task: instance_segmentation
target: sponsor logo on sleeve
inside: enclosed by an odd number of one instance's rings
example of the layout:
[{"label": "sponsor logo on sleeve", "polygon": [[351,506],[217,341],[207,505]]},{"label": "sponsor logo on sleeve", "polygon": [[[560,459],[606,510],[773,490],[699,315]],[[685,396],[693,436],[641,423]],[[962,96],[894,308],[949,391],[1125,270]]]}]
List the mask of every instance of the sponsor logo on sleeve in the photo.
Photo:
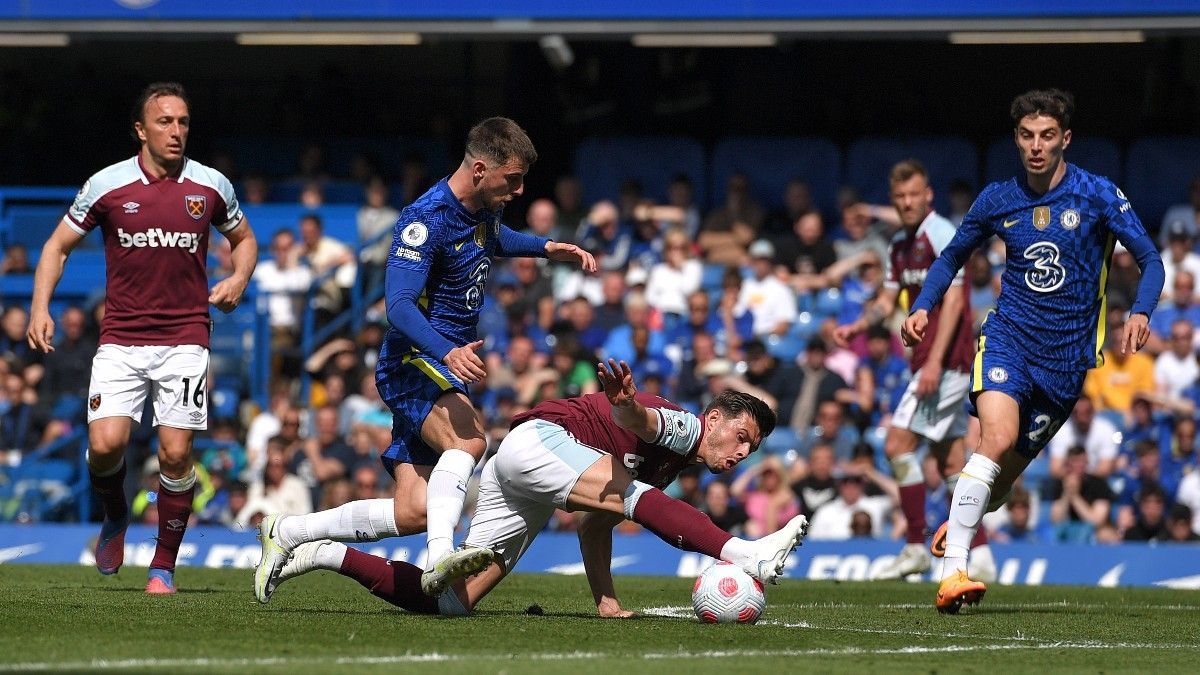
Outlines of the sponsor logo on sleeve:
[{"label": "sponsor logo on sleeve", "polygon": [[195,220],[199,220],[205,215],[207,204],[207,197],[204,195],[185,195],[185,205],[189,216]]},{"label": "sponsor logo on sleeve", "polygon": [[420,252],[416,250],[404,247],[398,247],[395,254],[399,258],[415,262],[419,262],[422,260],[422,256]]},{"label": "sponsor logo on sleeve", "polygon": [[428,228],[423,224],[419,222],[413,222],[406,226],[401,234],[401,240],[407,245],[411,247],[418,247],[424,244],[428,238]]}]

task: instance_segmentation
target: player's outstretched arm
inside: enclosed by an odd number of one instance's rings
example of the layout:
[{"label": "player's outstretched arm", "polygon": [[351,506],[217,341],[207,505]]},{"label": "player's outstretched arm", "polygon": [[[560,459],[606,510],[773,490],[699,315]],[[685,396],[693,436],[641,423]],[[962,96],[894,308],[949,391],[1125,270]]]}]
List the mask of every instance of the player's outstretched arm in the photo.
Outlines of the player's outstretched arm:
[{"label": "player's outstretched arm", "polygon": [[545,246],[546,257],[557,262],[578,263],[582,270],[589,273],[597,272],[597,264],[593,255],[575,244],[548,241]]},{"label": "player's outstretched arm", "polygon": [[258,255],[258,247],[255,235],[247,220],[244,215],[241,223],[222,234],[230,241],[233,270],[230,276],[214,285],[210,293],[209,302],[223,312],[228,313],[238,306],[256,266]]},{"label": "player's outstretched arm", "polygon": [[612,547],[612,529],[624,519],[622,515],[606,512],[580,512],[578,519],[578,536],[587,579],[595,600],[599,615],[606,618],[628,618],[634,616],[634,612],[622,608],[616,595],[611,569]]},{"label": "player's outstretched arm", "polygon": [[654,442],[658,436],[658,414],[650,410],[635,399],[637,391],[632,372],[627,363],[623,361],[618,363],[615,359],[609,359],[607,363],[601,362],[597,364],[597,373],[602,388],[612,407],[613,418],[619,426],[629,430],[646,442]]},{"label": "player's outstretched arm", "polygon": [[49,303],[54,290],[61,278],[67,258],[71,252],[82,240],[83,236],[68,224],[65,218],[58,226],[44,245],[35,271],[34,284],[29,323],[27,331],[27,340],[31,348],[47,353],[54,351],[53,342],[55,326],[49,311]]}]

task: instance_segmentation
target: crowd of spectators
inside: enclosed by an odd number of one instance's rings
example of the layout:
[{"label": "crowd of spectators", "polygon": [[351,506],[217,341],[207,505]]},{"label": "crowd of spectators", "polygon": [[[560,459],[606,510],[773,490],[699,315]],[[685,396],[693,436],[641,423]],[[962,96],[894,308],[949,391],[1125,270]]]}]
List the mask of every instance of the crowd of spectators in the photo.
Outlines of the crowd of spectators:
[{"label": "crowd of spectators", "polygon": [[[884,429],[911,375],[895,331],[877,326],[845,349],[834,346],[832,329],[853,319],[882,282],[886,250],[897,220],[889,206],[863,204],[851,188],[842,189],[835,215],[817,210],[803,181],[788,182],[777,210],[758,205],[745,175],[733,175],[722,203],[704,211],[687,176],[672,179],[665,204],[649,201],[636,181],[626,181],[613,199],[584,205],[578,179],[562,175],[549,196],[533,195],[515,228],[580,244],[596,256],[601,271],[593,276],[543,259],[499,260],[489,282],[479,326],[489,376],[470,391],[484,417],[493,449],[504,436],[513,415],[545,399],[599,391],[593,364],[608,356],[629,361],[643,391],[665,396],[696,412],[727,386],[749,391],[766,400],[779,413],[779,428],[734,476],[709,476],[691,468],[670,488],[728,530],[758,537],[799,512],[811,517],[813,538],[898,538],[905,531],[896,489],[881,454]],[[387,320],[379,302],[369,306],[362,332],[338,335],[309,354],[299,353],[301,298],[315,283],[318,324],[346,311],[348,290],[360,274],[367,288],[380,289],[398,206],[420,194],[430,174],[414,164],[394,195],[380,179],[365,176],[356,243],[324,235],[320,217],[306,214],[296,228],[259,234],[267,242],[255,278],[259,292],[267,293],[272,355],[270,398],[262,410],[248,400],[213,418],[196,451],[201,477],[196,506],[197,521],[246,527],[268,512],[300,513],[391,493],[390,481],[376,458],[390,442],[391,416],[376,392],[373,372]],[[1171,210],[1161,229],[1168,283],[1144,352],[1125,356],[1114,346],[1138,280],[1132,256],[1118,245],[1109,274],[1105,364],[1090,372],[1076,410],[1001,509],[984,520],[996,541],[1194,540],[1200,536],[1200,478],[1196,455],[1200,305],[1195,302],[1200,181],[1189,204]],[[82,428],[84,401],[102,301],[61,313],[57,349],[49,358],[32,352],[25,343],[26,310],[9,303],[0,318],[0,444],[9,462]],[[1003,248],[992,243],[973,255],[965,271],[976,328],[996,300],[1004,263]],[[153,519],[154,451],[148,425],[142,425],[129,453],[147,480],[130,471],[137,518]],[[947,493],[931,457],[925,462],[930,523],[945,520]],[[301,198],[308,208],[322,204],[319,158],[305,157]],[[3,274],[28,273],[28,252],[13,246],[0,262]],[[258,176],[240,182],[247,202],[265,199],[271,188]],[[951,219],[959,223],[970,203],[969,186],[956,185]],[[218,277],[228,257],[215,236],[209,271]],[[297,399],[304,371],[314,379],[307,400]],[[550,527],[572,529],[575,519],[562,512]]]}]

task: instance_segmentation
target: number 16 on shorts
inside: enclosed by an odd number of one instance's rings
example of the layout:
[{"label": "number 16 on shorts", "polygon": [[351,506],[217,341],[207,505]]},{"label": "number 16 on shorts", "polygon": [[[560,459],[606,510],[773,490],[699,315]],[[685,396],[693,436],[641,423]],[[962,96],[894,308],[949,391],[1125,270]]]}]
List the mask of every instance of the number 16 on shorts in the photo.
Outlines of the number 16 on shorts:
[{"label": "number 16 on shorts", "polygon": [[158,346],[127,346],[107,344],[100,346],[93,361],[88,403],[88,423],[104,417],[127,416],[139,423],[147,396],[151,397],[154,413],[153,424],[176,428],[202,430],[207,428],[208,380],[209,353],[206,348],[196,345]]}]

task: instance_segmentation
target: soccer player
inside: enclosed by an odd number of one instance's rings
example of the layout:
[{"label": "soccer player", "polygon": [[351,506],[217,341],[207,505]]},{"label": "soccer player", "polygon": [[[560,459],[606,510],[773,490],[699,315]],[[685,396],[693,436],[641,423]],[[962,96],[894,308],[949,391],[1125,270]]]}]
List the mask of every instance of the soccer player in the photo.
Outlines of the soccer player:
[{"label": "soccer player", "polygon": [[1139,351],[1149,335],[1148,323],[1163,286],[1164,270],[1158,252],[1122,192],[1107,178],[1096,176],[1063,160],[1071,139],[1070,121],[1074,107],[1072,95],[1054,89],[1030,91],[1015,98],[1011,106],[1015,140],[1025,171],[1025,178],[990,184],[980,193],[951,242],[928,271],[924,286],[901,330],[905,342],[915,346],[926,336],[930,313],[974,249],[994,234],[1002,239],[1009,254],[996,307],[983,324],[973,365],[970,398],[981,425],[981,444],[966,464],[956,485],[946,530],[943,578],[934,603],[940,612],[955,613],[964,605],[979,602],[987,586],[967,576],[968,547],[984,514],[1003,505],[1013,483],[1067,419],[1079,395],[1088,369],[1101,363],[1106,328],[1105,283],[1114,245],[1118,240],[1135,256],[1142,274],[1134,303],[1119,343],[1124,354]]},{"label": "soccer player", "polygon": [[[925,482],[916,452],[922,440],[927,441],[951,492],[965,461],[963,439],[967,426],[966,402],[974,347],[969,298],[960,269],[942,303],[930,316],[931,338],[914,347],[911,365],[914,375],[894,411],[884,448],[900,490],[900,503],[907,522],[906,544],[891,564],[877,572],[875,579],[894,579],[930,570],[930,561],[926,545]],[[855,322],[835,329],[834,338],[844,348],[855,335],[890,318],[899,302],[907,312],[909,300],[918,296],[930,266],[954,236],[955,226],[932,209],[933,192],[924,166],[913,158],[896,163],[889,176],[891,199],[902,224],[890,243],[883,286]],[[977,574],[989,580],[995,577],[995,565],[989,548],[978,550],[972,562]],[[973,546],[986,545],[986,532],[980,528]]]},{"label": "soccer player", "polygon": [[[159,441],[158,537],[146,588],[147,593],[175,593],[173,575],[176,558],[191,513],[195,480],[191,451],[194,431],[207,429],[207,382],[210,321],[208,303],[227,313],[237,306],[256,266],[257,244],[228,179],[220,173],[184,156],[191,119],[187,95],[178,83],[153,83],[143,90],[132,111],[133,135],[140,144],[139,154],[91,175],[45,245],[36,270],[27,340],[34,349],[53,352],[54,323],[48,305],[70,253],[92,229],[102,230],[107,266],[105,310],[89,388],[87,460],[91,482],[103,506],[104,519],[95,550],[96,567],[104,575],[115,574],[123,563],[125,534],[130,518],[123,487],[126,470],[124,456],[134,422],[139,422],[146,397],[152,398]],[[210,226],[225,236],[232,246],[233,273],[209,290],[206,271]]]},{"label": "soccer player", "polygon": [[[476,511],[464,546],[476,564],[461,566],[438,579],[440,588],[454,588],[434,598],[421,594],[420,569],[407,563],[375,557],[328,540],[297,546],[280,576],[280,581],[317,569],[328,569],[356,579],[378,597],[412,612],[464,615],[509,573],[557,508],[583,512],[578,533],[585,570],[601,617],[629,617],[633,613],[620,607],[611,576],[611,529],[626,518],[636,521],[673,546],[734,563],[763,583],[777,583],[788,554],[799,544],[808,524],[804,516],[796,516],[774,533],[753,542],[731,536],[690,505],[661,492],[687,466],[700,463],[714,473],[730,471],[755,450],[776,424],[776,414],[762,401],[746,393],[725,390],[698,417],[661,398],[637,392],[629,365],[611,360],[596,366],[604,391],[575,398],[547,401],[514,418],[512,430],[503,440],[494,458],[484,467]],[[465,584],[455,582],[483,569]]]},{"label": "soccer player", "polygon": [[538,156],[526,132],[510,119],[495,117],[481,121],[469,131],[464,159],[456,170],[403,210],[396,224],[386,271],[388,330],[376,369],[377,387],[393,414],[393,442],[383,454],[383,463],[395,480],[394,499],[359,500],[331,510],[306,516],[265,518],[259,531],[264,551],[254,580],[256,596],[264,602],[291,549],[300,543],[322,539],[369,541],[427,530],[429,570],[460,564],[453,552],[452,533],[462,514],[467,482],[486,448],[483,424],[467,395],[467,386],[486,378],[485,365],[476,352],[484,342],[477,338],[477,326],[493,256],[546,257],[554,261],[579,263],[587,273],[597,270],[593,256],[577,246],[514,231],[500,223],[504,206],[523,193],[524,177]]}]

